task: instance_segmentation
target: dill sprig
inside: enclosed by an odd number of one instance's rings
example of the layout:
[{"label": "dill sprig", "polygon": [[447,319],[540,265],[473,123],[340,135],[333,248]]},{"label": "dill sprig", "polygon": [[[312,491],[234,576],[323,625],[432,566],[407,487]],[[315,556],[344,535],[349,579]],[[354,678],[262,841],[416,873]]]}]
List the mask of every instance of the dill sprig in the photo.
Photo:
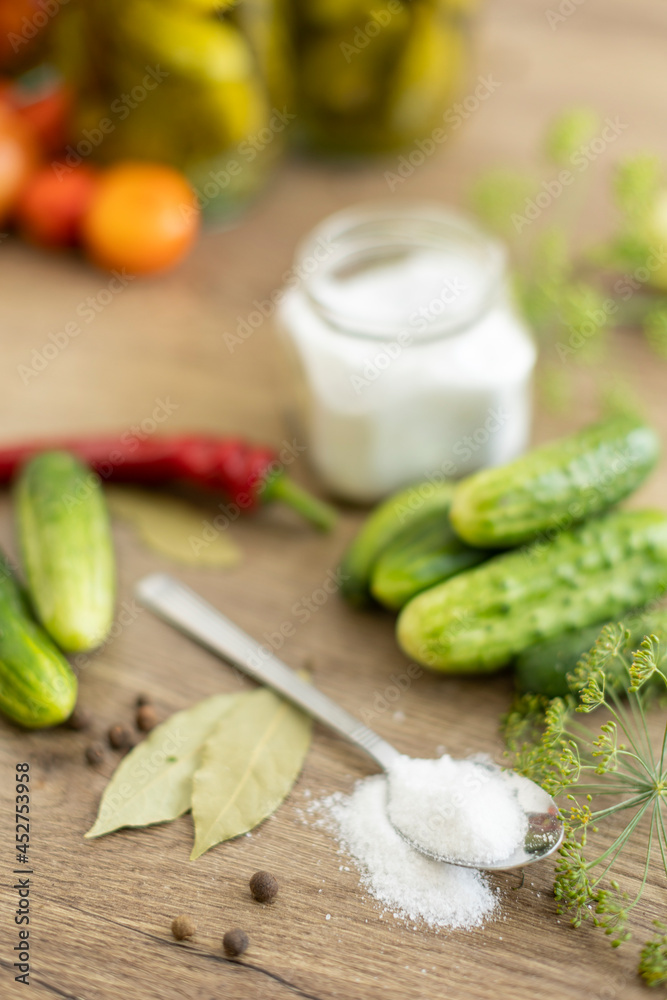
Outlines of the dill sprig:
[{"label": "dill sprig", "polygon": [[612,169],[608,198],[617,215],[614,231],[602,242],[589,243],[579,229],[583,209],[608,153],[598,154],[606,123],[590,108],[573,108],[560,113],[549,125],[541,143],[541,161],[532,171],[495,168],[480,175],[473,184],[470,197],[471,206],[484,225],[507,242],[514,269],[514,283],[517,304],[545,350],[545,361],[557,370],[566,362],[585,363],[598,362],[606,347],[606,330],[616,327],[637,326],[642,329],[649,345],[660,358],[667,359],[667,259],[663,247],[667,234],[667,175],[659,156],[644,152],[620,158]]},{"label": "dill sprig", "polygon": [[653,923],[657,929],[656,934],[645,944],[640,956],[639,972],[649,986],[656,986],[667,983],[667,925],[657,920]]},{"label": "dill sprig", "polygon": [[[667,873],[667,722],[658,740],[651,738],[646,709],[667,691],[667,651],[655,635],[646,636],[636,651],[629,650],[630,632],[621,624],[606,625],[592,649],[581,658],[568,680],[572,694],[566,698],[549,699],[536,695],[520,695],[503,720],[503,731],[514,768],[536,781],[556,798],[566,828],[556,867],[554,889],[558,912],[567,916],[575,927],[588,920],[605,931],[615,948],[630,938],[629,919],[656,864]],[[667,981],[667,927],[659,924],[656,935],[642,949],[639,973],[650,986]],[[642,845],[644,858],[638,891],[631,896],[615,878],[619,859],[629,845]],[[605,718],[596,730],[584,724],[579,715],[603,710]],[[623,817],[622,828],[603,841],[603,833],[610,818]]]}]

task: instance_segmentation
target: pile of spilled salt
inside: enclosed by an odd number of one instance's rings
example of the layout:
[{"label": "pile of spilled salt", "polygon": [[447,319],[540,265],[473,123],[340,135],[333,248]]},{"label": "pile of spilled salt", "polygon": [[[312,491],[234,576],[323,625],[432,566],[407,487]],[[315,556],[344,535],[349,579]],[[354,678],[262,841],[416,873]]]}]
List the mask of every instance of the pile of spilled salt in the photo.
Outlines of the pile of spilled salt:
[{"label": "pile of spilled salt", "polygon": [[[407,835],[411,827],[415,839],[426,841],[440,853],[485,863],[506,858],[523,839],[527,821],[509,783],[505,784],[502,776],[473,761],[455,761],[445,755],[435,761],[400,758],[389,779],[382,775],[360,780],[348,797],[338,792],[321,802],[311,804],[307,812],[324,814],[320,823],[331,830],[345,852],[355,859],[364,888],[397,918],[413,925],[422,923],[437,929],[478,927],[497,910],[498,900],[484,875],[474,868],[440,863],[411,848],[392,825],[387,812],[388,780],[392,783],[392,798],[396,796],[395,810]],[[429,808],[444,818],[443,799],[449,823],[428,824]]]},{"label": "pile of spilled salt", "polygon": [[486,767],[473,760],[456,760],[444,755],[436,759],[414,759],[401,756],[391,769],[389,776],[389,817],[393,825],[412,841],[438,856],[470,864],[488,865],[505,861],[524,840],[528,827],[527,817],[516,795],[511,774]]}]

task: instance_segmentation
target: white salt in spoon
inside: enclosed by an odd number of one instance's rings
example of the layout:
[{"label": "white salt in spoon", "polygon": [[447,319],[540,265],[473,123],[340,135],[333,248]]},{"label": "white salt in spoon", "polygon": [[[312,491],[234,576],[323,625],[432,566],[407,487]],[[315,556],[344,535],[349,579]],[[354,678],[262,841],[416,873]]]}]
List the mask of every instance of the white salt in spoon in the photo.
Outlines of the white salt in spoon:
[{"label": "white salt in spoon", "polygon": [[[137,598],[161,618],[254,679],[272,688],[312,716],[363,750],[391,777],[393,768],[406,759],[396,749],[318,690],[302,680],[266,648],[254,640],[191,590],[165,574],[152,574],[140,580],[136,587]],[[413,848],[435,860],[461,866],[489,870],[506,870],[529,865],[546,857],[557,849],[563,838],[563,825],[553,799],[534,782],[512,771],[502,771],[526,818],[526,834],[507,858],[492,860],[443,856],[408,835],[392,822],[393,827]],[[489,764],[477,764],[482,773],[500,775],[501,769]],[[388,782],[388,812],[391,822],[391,782]]]}]

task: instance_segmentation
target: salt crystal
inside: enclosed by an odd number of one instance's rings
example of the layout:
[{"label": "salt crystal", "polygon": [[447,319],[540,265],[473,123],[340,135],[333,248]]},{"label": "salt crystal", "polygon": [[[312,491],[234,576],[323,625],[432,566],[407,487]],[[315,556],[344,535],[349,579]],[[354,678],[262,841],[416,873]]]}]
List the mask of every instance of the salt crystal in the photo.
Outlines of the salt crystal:
[{"label": "salt crystal", "polygon": [[389,776],[389,819],[410,840],[438,856],[470,864],[486,865],[506,860],[524,840],[528,827],[527,817],[517,797],[516,790],[504,772],[472,760],[458,760],[445,755],[435,759],[415,759],[403,756],[392,766]]},{"label": "salt crystal", "polygon": [[361,882],[370,894],[407,924],[426,924],[435,928],[471,928],[480,925],[497,910],[497,900],[483,875],[475,869],[458,867],[431,860],[408,846],[389,822],[386,810],[386,779],[382,776],[374,776],[358,782],[350,796],[335,794],[320,804],[341,844],[356,861],[361,873]]}]

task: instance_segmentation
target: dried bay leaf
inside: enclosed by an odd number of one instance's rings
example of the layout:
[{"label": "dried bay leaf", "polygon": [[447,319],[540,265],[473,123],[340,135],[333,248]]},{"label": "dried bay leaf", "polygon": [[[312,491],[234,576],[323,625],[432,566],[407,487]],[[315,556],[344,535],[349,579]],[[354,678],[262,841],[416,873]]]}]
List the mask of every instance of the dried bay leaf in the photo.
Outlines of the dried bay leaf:
[{"label": "dried bay leaf", "polygon": [[131,523],[144,543],[154,551],[176,562],[188,565],[207,567],[228,568],[238,565],[241,559],[241,552],[229,536],[229,532],[215,531],[213,537],[202,537],[206,520],[202,510],[195,505],[174,497],[139,489],[114,486],[105,491],[111,512]]},{"label": "dried bay leaf", "polygon": [[186,710],[178,712],[156,727],[120,762],[104,792],[95,825],[85,834],[85,838],[93,838],[123,827],[144,826],[174,819],[191,809],[192,779],[198,766],[202,746],[236,704],[252,696],[253,693],[219,694],[200,702]]},{"label": "dried bay leaf", "polygon": [[219,842],[238,836],[252,829],[276,809],[290,791],[302,768],[311,738],[312,720],[297,708],[267,689],[258,689],[235,704],[208,738],[202,749],[199,766],[193,778],[192,810],[195,827],[195,842],[191,856],[192,861]]}]

